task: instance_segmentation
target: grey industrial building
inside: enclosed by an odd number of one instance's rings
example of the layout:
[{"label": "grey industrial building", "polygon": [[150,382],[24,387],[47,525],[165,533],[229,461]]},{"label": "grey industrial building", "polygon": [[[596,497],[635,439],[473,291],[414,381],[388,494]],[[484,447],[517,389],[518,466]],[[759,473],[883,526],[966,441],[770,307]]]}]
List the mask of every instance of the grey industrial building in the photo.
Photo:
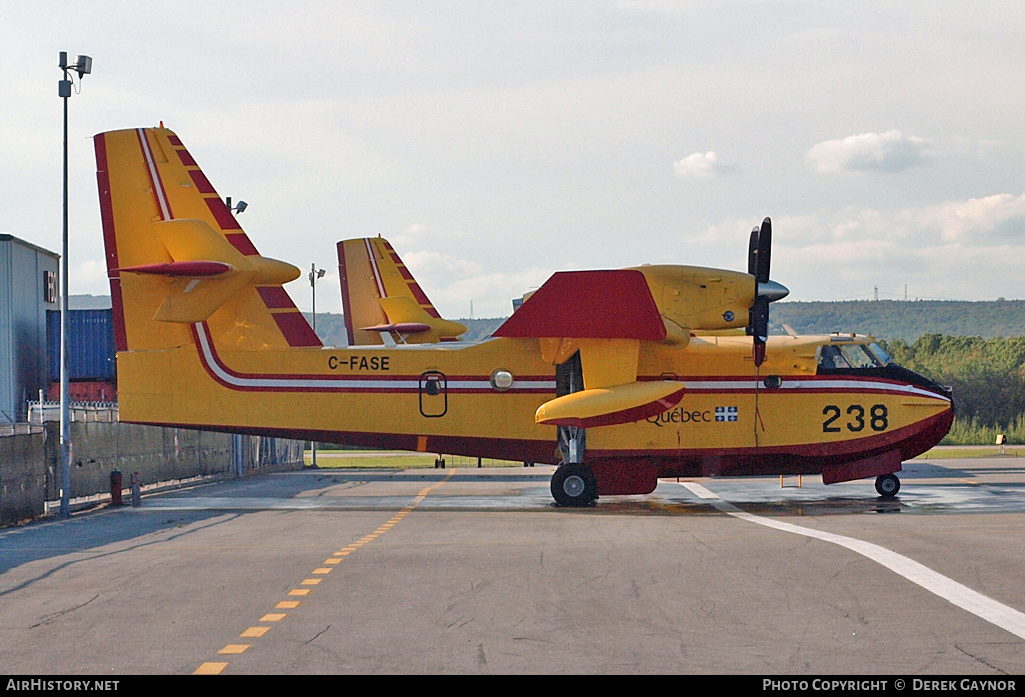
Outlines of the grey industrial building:
[{"label": "grey industrial building", "polygon": [[59,310],[59,255],[8,234],[0,234],[0,423],[25,422],[27,417],[27,402],[38,399],[39,390],[47,388],[47,310]]}]

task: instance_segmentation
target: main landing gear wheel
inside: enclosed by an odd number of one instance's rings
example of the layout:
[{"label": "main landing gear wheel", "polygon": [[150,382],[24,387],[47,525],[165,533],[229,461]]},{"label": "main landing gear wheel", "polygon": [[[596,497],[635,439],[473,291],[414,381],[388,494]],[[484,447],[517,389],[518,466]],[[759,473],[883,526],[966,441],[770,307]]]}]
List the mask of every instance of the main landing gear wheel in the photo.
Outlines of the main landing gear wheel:
[{"label": "main landing gear wheel", "polygon": [[900,489],[900,481],[894,474],[880,475],[876,478],[875,487],[880,496],[887,498],[894,498]]},{"label": "main landing gear wheel", "polygon": [[577,463],[561,464],[551,478],[551,492],[557,504],[561,506],[572,507],[585,507],[591,505],[598,497],[596,479],[591,469],[585,465]]}]

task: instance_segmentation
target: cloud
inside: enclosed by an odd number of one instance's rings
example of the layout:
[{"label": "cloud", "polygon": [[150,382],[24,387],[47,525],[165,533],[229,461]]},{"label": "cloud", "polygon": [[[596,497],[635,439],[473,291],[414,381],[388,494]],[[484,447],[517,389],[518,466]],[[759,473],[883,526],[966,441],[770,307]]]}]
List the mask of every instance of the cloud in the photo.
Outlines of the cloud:
[{"label": "cloud", "polygon": [[818,143],[808,151],[807,158],[817,171],[824,173],[847,172],[900,172],[924,164],[930,157],[930,142],[914,136],[904,136],[899,130],[893,129],[883,133],[866,133]]},{"label": "cloud", "polygon": [[852,205],[841,210],[774,219],[773,278],[792,289],[790,300],[836,300],[872,297],[874,286],[888,297],[901,297],[906,283],[911,298],[979,300],[1021,296],[1020,260],[1025,257],[1025,195],[1003,194],[888,212]]},{"label": "cloud", "polygon": [[674,170],[677,176],[687,179],[709,179],[729,171],[729,165],[723,162],[713,150],[703,153],[694,153],[673,163]]},{"label": "cloud", "polygon": [[472,301],[474,317],[497,317],[508,316],[512,310],[511,301],[540,286],[553,273],[552,269],[532,267],[511,273],[485,271],[481,264],[453,255],[424,250],[402,253],[402,260],[444,317],[468,317]]},{"label": "cloud", "polygon": [[89,260],[79,264],[71,270],[70,275],[69,289],[72,293],[79,292],[86,293],[86,290],[77,291],[76,287],[82,287],[90,289],[97,288],[104,288],[108,282],[107,270],[104,263],[96,260]]},{"label": "cloud", "polygon": [[999,239],[1008,240],[1016,239],[1020,243],[1025,241],[1025,194],[1019,196],[1005,193],[958,202],[949,202],[926,209],[922,215],[923,225],[939,229],[942,239],[947,242],[980,242]]}]

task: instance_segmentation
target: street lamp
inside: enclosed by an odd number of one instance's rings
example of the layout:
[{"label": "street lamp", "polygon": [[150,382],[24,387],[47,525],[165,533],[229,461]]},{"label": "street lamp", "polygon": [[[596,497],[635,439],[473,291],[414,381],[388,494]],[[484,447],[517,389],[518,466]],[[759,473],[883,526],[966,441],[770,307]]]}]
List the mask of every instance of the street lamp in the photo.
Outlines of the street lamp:
[{"label": "street lamp", "polygon": [[[312,329],[316,334],[316,281],[325,275],[325,269],[317,269],[314,262],[311,266],[311,270],[308,276],[311,285],[312,305]],[[317,462],[316,458],[317,448],[317,444],[316,440],[311,440],[312,450],[312,457],[311,468],[317,468]]]},{"label": "street lamp", "polygon": [[68,174],[68,99],[71,95],[72,81],[69,77],[69,70],[77,71],[80,83],[84,75],[91,73],[92,60],[90,56],[78,55],[74,64],[68,65],[67,52],[59,52],[59,66],[63,72],[63,79],[59,81],[59,97],[63,99],[63,224],[61,267],[61,338],[60,361],[61,408],[60,427],[61,469],[61,487],[60,518],[70,518],[70,468],[71,450],[70,427],[70,407],[68,357]]}]

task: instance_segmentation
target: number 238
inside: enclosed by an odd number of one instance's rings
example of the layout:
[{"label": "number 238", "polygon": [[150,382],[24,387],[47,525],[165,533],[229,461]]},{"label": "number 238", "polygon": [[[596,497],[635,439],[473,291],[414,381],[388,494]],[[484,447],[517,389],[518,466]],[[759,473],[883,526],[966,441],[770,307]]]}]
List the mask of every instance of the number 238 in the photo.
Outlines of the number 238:
[{"label": "number 238", "polygon": [[841,424],[836,423],[842,416],[841,407],[834,405],[828,405],[823,408],[822,413],[826,418],[822,426],[822,431],[827,433],[843,431],[841,425],[851,432],[859,432],[865,429],[866,425],[872,430],[877,432],[886,430],[888,426],[888,411],[886,406],[882,404],[871,405],[867,413],[865,408],[858,404],[852,404],[846,410],[847,420]]}]

